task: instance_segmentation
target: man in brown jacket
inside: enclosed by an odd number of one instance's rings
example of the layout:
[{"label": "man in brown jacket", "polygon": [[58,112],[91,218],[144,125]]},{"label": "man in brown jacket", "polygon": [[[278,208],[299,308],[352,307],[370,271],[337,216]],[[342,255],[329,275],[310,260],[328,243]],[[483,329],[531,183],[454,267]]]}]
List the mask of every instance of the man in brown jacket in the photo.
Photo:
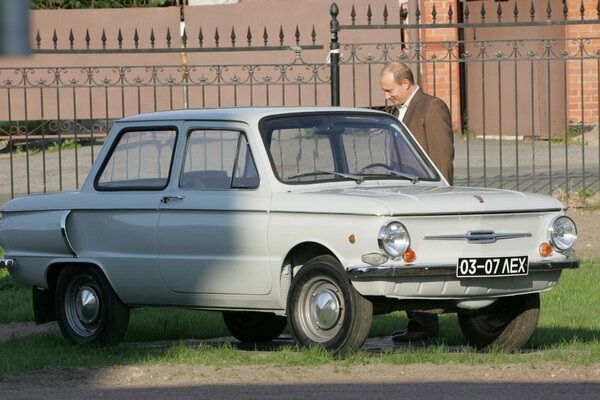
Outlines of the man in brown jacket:
[{"label": "man in brown jacket", "polygon": [[387,101],[396,106],[394,114],[405,124],[441,172],[447,181],[452,185],[453,179],[454,138],[451,126],[450,112],[445,102],[438,98],[425,93],[415,84],[412,72],[404,63],[393,62],[386,65],[380,76],[380,87],[384,92]]},{"label": "man in brown jacket", "polygon": [[[395,106],[394,113],[408,128],[438,168],[448,182],[452,185],[453,179],[454,139],[451,124],[450,112],[446,104],[439,98],[426,94],[415,84],[412,72],[404,63],[392,62],[384,67],[380,75],[380,87],[384,91],[386,100]],[[395,332],[391,335],[394,341],[414,341],[437,335],[439,324],[437,315],[428,313],[407,311],[409,321],[407,329]]]}]

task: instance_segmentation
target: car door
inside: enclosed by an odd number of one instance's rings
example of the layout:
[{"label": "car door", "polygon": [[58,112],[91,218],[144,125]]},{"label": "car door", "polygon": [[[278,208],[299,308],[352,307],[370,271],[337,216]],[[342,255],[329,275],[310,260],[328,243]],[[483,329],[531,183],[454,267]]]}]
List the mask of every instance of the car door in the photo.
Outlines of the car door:
[{"label": "car door", "polygon": [[271,276],[268,265],[267,243],[268,205],[270,197],[259,190],[260,181],[244,131],[234,125],[205,127],[189,125],[186,130],[184,151],[181,155],[178,179],[171,186],[171,190],[161,203],[158,229],[159,261],[161,276],[166,286],[173,291],[183,293],[243,295],[258,295],[270,293],[271,287]]},{"label": "car door", "polygon": [[173,125],[141,123],[124,127],[119,131],[107,152],[105,158],[93,176],[93,190],[85,190],[78,196],[81,200],[79,206],[70,209],[64,216],[65,231],[74,250],[80,258],[94,260],[100,264],[117,291],[125,302],[143,303],[149,301],[148,294],[154,293],[154,302],[158,294],[166,291],[160,277],[158,266],[157,230],[160,201],[168,187],[177,139],[177,128]]}]

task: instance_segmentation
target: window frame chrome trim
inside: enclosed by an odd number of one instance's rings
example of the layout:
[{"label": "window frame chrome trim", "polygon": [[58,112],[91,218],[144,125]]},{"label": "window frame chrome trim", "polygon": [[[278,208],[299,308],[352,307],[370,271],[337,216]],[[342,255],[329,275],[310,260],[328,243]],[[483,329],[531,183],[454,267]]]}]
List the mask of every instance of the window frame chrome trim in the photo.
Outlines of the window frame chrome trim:
[{"label": "window frame chrome trim", "polygon": [[61,217],[60,226],[61,233],[66,246],[73,256],[75,258],[79,258],[79,256],[72,245],[68,235],[67,228],[67,221],[70,214],[72,210],[66,210],[62,215]]}]

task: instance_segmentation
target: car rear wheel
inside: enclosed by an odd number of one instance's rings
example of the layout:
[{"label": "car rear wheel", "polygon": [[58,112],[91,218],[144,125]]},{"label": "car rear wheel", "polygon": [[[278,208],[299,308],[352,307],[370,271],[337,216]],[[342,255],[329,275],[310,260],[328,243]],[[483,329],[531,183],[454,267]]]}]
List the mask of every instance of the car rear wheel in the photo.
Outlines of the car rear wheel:
[{"label": "car rear wheel", "polygon": [[342,266],[334,257],[326,255],[313,258],[304,265],[292,280],[287,305],[288,319],[296,342],[302,346],[319,345],[340,355],[359,349],[366,339],[370,330],[372,318],[372,303],[360,295],[354,288],[345,274]]},{"label": "car rear wheel", "polygon": [[540,299],[538,293],[500,298],[491,305],[479,310],[458,313],[458,321],[463,333],[470,343],[481,352],[488,352],[493,349],[499,349],[507,352],[518,350],[528,342],[533,335],[538,323],[540,308]]},{"label": "car rear wheel", "polygon": [[223,312],[222,316],[226,326],[232,336],[242,342],[265,342],[275,340],[283,331],[288,323],[285,317],[276,315],[271,313],[253,312]]},{"label": "car rear wheel", "polygon": [[102,273],[96,269],[88,266],[73,266],[65,268],[60,274],[56,288],[55,303],[57,319],[60,329],[65,338],[76,344],[96,342],[105,345],[117,343],[123,338],[127,329],[129,320],[129,308],[121,302]]}]

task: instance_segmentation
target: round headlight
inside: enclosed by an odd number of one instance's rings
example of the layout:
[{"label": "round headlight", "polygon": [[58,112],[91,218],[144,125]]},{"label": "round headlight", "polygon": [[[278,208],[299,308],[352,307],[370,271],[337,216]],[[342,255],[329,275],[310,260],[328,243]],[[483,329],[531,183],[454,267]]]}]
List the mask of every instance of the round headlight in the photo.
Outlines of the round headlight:
[{"label": "round headlight", "polygon": [[553,247],[555,247],[560,253],[570,249],[575,243],[577,239],[577,231],[575,223],[570,218],[565,216],[562,216],[555,219],[549,229],[549,239]]},{"label": "round headlight", "polygon": [[407,230],[404,225],[398,222],[392,222],[381,228],[378,238],[379,247],[388,255],[393,258],[401,257],[404,252],[410,247],[410,237]]}]

